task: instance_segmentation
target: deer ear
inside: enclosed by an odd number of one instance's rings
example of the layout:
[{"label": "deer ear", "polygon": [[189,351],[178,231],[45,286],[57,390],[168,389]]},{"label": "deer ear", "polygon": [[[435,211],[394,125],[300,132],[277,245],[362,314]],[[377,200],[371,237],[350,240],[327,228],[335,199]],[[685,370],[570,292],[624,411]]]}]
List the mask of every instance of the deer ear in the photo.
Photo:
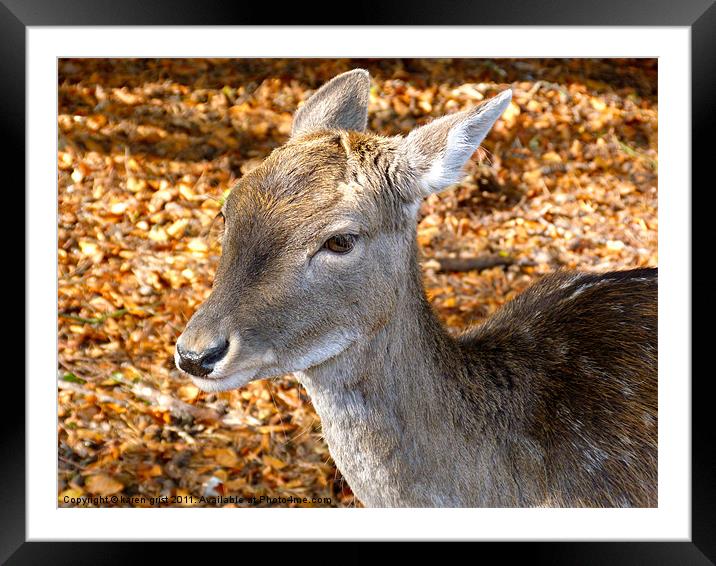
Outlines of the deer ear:
[{"label": "deer ear", "polygon": [[442,117],[414,130],[402,141],[401,152],[407,172],[416,180],[415,189],[418,193],[414,197],[421,198],[439,191],[460,180],[463,167],[484,139],[493,125],[509,105],[512,94],[509,88],[473,109]]},{"label": "deer ear", "polygon": [[316,91],[295,114],[292,130],[292,137],[317,130],[334,129],[364,131],[366,127],[370,84],[370,77],[368,71],[361,69],[355,69],[336,76]]}]

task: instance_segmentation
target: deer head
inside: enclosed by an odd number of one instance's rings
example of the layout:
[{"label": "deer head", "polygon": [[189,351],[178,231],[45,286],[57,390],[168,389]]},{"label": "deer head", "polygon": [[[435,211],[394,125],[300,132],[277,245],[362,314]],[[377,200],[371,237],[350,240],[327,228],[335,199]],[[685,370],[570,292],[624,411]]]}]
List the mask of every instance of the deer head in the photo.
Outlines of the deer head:
[{"label": "deer head", "polygon": [[295,115],[291,137],[286,144],[272,152],[261,165],[242,178],[231,191],[222,208],[225,224],[221,256],[212,292],[191,319],[176,345],[175,363],[203,390],[214,391],[239,387],[252,380],[310,369],[341,353],[353,343],[369,339],[391,319],[402,294],[417,273],[416,218],[421,199],[460,180],[464,166],[511,100],[509,89],[475,108],[437,119],[403,137],[385,137],[365,133],[370,83],[369,74],[363,70],[354,70],[335,77],[311,96]]}]

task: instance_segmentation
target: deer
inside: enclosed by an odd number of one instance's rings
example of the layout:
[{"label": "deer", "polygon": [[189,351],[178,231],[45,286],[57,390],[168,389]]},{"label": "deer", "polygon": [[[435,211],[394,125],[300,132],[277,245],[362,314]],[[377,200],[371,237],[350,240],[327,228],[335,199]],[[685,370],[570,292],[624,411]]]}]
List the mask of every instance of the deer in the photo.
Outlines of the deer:
[{"label": "deer", "polygon": [[657,268],[639,268],[602,273],[557,271],[542,277],[483,321],[454,336],[444,327],[426,297],[417,244],[417,221],[421,200],[462,180],[463,168],[510,103],[510,88],[474,107],[437,118],[403,136],[383,136],[366,132],[371,80],[368,71],[357,69],[338,75],[316,90],[295,113],[289,139],[237,182],[224,201],[222,248],[211,292],[190,319],[175,345],[175,363],[202,391],[213,392],[242,387],[252,381],[293,373],[312,400],[333,460],[359,501],[367,507],[651,507],[657,505]]}]

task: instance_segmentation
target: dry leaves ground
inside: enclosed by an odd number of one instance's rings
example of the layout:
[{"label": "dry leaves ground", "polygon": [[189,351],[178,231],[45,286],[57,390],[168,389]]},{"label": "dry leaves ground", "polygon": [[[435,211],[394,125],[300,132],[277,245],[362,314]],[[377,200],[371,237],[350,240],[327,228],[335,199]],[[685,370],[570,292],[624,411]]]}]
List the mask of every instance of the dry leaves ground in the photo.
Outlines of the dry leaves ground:
[{"label": "dry leaves ground", "polygon": [[[73,506],[69,498],[92,495],[133,497],[210,496],[215,495],[332,498],[306,505],[356,506],[357,502],[333,465],[320,432],[320,423],[304,390],[290,377],[256,383],[236,392],[203,394],[173,368],[173,344],[192,312],[208,294],[220,248],[211,228],[221,200],[234,181],[288,137],[292,112],[312,91],[334,75],[354,67],[367,67],[373,77],[368,127],[384,134],[403,133],[433,117],[465,108],[509,86],[514,90],[513,103],[470,163],[462,183],[423,204],[419,229],[428,292],[441,318],[455,331],[484,318],[544,273],[560,268],[596,271],[657,265],[657,93],[655,60],[99,60],[60,60],[58,125],[59,244],[58,505]],[[440,258],[501,257],[509,264],[479,271],[441,272]],[[153,502],[136,500],[98,505],[149,506]],[[211,501],[189,501],[186,505],[212,505]]]}]

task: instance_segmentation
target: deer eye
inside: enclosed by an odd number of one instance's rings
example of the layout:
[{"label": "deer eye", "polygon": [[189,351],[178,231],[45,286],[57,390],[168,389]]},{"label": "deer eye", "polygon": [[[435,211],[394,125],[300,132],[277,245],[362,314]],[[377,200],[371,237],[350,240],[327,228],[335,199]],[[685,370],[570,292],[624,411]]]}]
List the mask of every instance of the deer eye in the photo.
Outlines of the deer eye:
[{"label": "deer eye", "polygon": [[350,252],[354,247],[356,236],[351,234],[338,234],[325,241],[322,248],[338,254],[345,254]]}]

